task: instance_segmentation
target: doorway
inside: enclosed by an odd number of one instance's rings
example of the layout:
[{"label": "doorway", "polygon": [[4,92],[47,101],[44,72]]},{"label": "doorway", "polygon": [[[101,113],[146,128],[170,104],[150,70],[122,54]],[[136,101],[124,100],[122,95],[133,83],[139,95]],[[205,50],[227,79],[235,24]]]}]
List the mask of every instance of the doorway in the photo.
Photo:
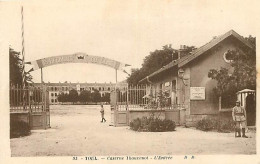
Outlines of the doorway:
[{"label": "doorway", "polygon": [[249,94],[246,98],[246,105],[245,107],[247,115],[247,126],[255,126],[256,124],[256,102],[253,94]]}]

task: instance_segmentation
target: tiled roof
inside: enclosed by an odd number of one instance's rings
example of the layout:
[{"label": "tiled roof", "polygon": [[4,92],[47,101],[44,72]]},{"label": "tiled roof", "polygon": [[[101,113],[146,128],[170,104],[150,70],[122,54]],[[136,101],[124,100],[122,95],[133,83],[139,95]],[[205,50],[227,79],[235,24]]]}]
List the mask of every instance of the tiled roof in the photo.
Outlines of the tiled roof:
[{"label": "tiled roof", "polygon": [[[154,76],[155,75],[167,70],[173,67],[178,65],[178,60],[175,60],[173,61],[168,64],[164,66],[158,70],[154,72],[148,76],[149,78]],[[141,80],[139,81],[142,82],[147,79],[147,77]]]},{"label": "tiled roof", "polygon": [[181,67],[185,65],[202,54],[212,48],[216,45],[218,44],[230,36],[234,36],[236,38],[244,44],[250,48],[253,49],[253,46],[241,36],[233,30],[231,30],[229,31],[223,35],[220,36],[214,39],[213,39],[208,43],[194,51],[192,54],[185,57],[181,60],[179,61],[178,66]]},{"label": "tiled roof", "polygon": [[170,62],[170,63],[158,70],[151,74],[145,78],[139,81],[140,82],[144,82],[146,79],[154,76],[175,66],[181,67],[185,65],[193,60],[204,53],[212,48],[227,38],[231,36],[233,36],[244,44],[251,49],[253,49],[253,47],[250,43],[237,33],[233,30],[231,30],[226,33],[218,37],[213,39],[209,42],[197,49],[192,52],[191,54],[184,57],[175,61]]}]

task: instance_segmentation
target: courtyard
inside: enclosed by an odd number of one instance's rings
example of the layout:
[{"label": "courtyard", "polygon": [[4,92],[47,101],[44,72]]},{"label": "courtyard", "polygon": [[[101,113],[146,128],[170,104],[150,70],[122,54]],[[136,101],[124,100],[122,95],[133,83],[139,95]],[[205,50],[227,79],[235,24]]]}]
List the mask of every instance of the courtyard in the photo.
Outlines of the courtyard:
[{"label": "courtyard", "polygon": [[105,105],[105,117],[107,122],[101,124],[100,106],[92,105],[50,105],[51,117],[51,128],[46,130],[33,130],[30,136],[11,139],[11,152],[12,156],[79,156],[94,155],[98,156],[125,155],[152,155],[156,154],[165,155],[182,155],[184,154],[199,155],[232,154],[256,154],[256,135],[254,131],[250,131],[246,134],[250,137],[248,139],[242,138],[234,138],[234,133],[203,132],[194,128],[177,127],[175,132],[137,132],[130,130],[128,126],[122,127],[116,127],[110,126],[110,105]]}]

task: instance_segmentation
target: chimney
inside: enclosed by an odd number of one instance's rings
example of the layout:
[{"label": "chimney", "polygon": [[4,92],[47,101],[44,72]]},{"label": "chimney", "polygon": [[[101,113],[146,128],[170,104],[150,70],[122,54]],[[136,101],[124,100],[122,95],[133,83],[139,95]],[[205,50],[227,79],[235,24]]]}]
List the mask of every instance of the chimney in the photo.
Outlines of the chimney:
[{"label": "chimney", "polygon": [[188,48],[187,50],[188,46],[184,45],[180,45],[180,49],[178,51],[178,59],[180,59],[185,56],[189,54],[188,52]]}]

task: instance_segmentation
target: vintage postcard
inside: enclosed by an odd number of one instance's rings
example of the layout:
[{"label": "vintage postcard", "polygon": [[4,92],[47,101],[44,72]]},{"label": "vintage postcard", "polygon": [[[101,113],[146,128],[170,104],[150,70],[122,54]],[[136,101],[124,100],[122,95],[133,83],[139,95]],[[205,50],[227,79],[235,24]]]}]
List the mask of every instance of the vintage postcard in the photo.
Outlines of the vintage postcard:
[{"label": "vintage postcard", "polygon": [[127,162],[140,163],[213,163],[251,163],[260,164],[258,134],[259,120],[257,85],[258,62],[257,48],[259,36],[259,3],[255,1],[206,1],[202,0],[192,1],[171,0],[133,1],[108,0],[96,1],[71,0],[55,1],[4,1],[0,2],[1,36],[0,40],[1,54],[1,117],[2,123],[0,160],[4,163],[44,163],[61,161],[67,163],[123,163]]}]

